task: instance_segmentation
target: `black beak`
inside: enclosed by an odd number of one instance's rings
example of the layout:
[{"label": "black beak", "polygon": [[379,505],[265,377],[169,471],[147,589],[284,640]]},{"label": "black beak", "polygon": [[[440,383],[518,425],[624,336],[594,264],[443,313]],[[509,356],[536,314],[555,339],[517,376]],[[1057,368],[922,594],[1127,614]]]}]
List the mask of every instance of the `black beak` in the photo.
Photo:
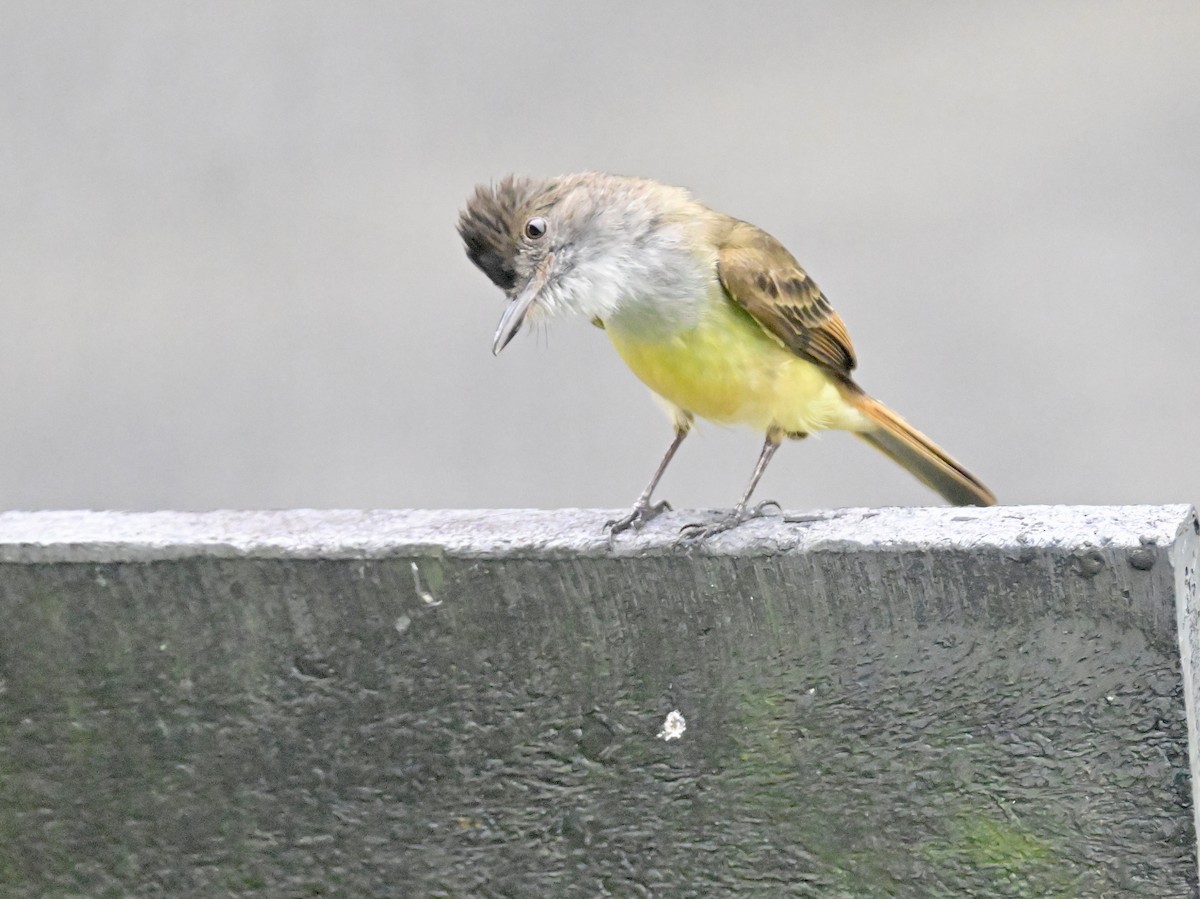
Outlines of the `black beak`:
[{"label": "black beak", "polygon": [[493,354],[498,355],[519,332],[527,315],[545,284],[552,257],[549,257],[538,267],[529,281],[517,296],[510,301],[503,314],[495,334],[493,344]]}]

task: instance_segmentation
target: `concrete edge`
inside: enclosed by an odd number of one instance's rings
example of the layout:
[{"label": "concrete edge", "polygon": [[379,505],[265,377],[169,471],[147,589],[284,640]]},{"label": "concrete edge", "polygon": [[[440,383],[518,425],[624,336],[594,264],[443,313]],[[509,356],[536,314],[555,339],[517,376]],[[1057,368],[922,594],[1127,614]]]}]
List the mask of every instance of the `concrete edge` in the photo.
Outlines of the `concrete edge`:
[{"label": "concrete edge", "polygon": [[[1198,840],[1200,840],[1200,696],[1196,693],[1200,680],[1200,569],[1200,524],[1194,516],[1190,522],[1183,522],[1168,554],[1174,574],[1177,621],[1177,633],[1183,689],[1188,725],[1188,751],[1192,790],[1193,821]],[[1200,852],[1198,852],[1198,873],[1200,873]]]},{"label": "concrete edge", "polygon": [[662,516],[637,534],[623,534],[610,546],[603,523],[619,513],[609,510],[311,510],[180,512],[41,511],[0,513],[0,562],[20,564],[138,562],[186,558],[349,559],[420,557],[494,558],[639,557],[695,552],[723,556],[758,556],[797,551],[918,551],[992,549],[1021,554],[1046,548],[1095,548],[1163,551],[1196,521],[1195,509],[1186,504],[1119,506],[1004,506],[988,508],[856,508],[783,515],[749,522],[698,547],[680,547],[676,538],[681,525],[714,517],[714,511],[679,511]]}]

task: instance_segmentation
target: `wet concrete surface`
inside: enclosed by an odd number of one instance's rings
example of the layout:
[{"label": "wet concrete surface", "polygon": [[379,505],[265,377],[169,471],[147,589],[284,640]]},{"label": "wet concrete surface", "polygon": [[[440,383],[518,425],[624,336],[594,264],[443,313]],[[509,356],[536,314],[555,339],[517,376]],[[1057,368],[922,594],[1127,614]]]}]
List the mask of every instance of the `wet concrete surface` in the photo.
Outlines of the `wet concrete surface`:
[{"label": "wet concrete surface", "polygon": [[764,520],[699,549],[674,546],[676,528],[699,513],[678,513],[610,550],[599,531],[607,512],[219,513],[200,515],[0,514],[0,892],[6,895],[519,896],[1193,896],[1196,878],[1188,731],[1174,604],[1196,552],[1193,512],[1174,506],[1095,509],[846,510],[803,525]]}]

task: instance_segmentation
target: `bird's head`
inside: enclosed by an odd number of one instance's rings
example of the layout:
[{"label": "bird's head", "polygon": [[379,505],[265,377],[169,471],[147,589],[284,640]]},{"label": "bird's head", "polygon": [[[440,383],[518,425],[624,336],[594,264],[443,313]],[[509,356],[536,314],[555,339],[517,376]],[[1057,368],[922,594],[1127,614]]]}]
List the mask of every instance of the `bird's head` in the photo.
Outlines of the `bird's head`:
[{"label": "bird's head", "polygon": [[602,322],[623,307],[645,296],[668,303],[673,295],[694,295],[694,280],[686,233],[678,209],[692,200],[685,191],[648,180],[594,173],[542,179],[510,176],[495,184],[477,187],[459,217],[458,228],[468,256],[509,298],[492,343],[496,355],[512,340],[530,315],[574,312]]}]

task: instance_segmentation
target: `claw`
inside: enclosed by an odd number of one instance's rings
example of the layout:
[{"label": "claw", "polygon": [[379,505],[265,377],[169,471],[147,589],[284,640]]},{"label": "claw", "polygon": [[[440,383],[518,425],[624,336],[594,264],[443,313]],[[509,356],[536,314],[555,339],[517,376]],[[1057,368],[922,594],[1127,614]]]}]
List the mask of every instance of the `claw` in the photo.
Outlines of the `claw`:
[{"label": "claw", "polygon": [[737,508],[724,517],[714,522],[689,524],[680,529],[679,544],[695,544],[732,529],[753,518],[772,517],[767,510],[773,508],[782,514],[782,509],[779,503],[773,500],[764,500],[751,509]]},{"label": "claw", "polygon": [[627,530],[637,531],[664,512],[672,509],[668,502],[664,500],[652,505],[648,502],[636,504],[628,514],[619,519],[610,520],[605,523],[604,528],[608,533],[608,539],[611,547],[616,535]]},{"label": "claw", "polygon": [[766,509],[772,507],[776,510],[782,518],[783,510],[781,505],[778,501],[772,500],[764,500],[757,504],[749,517],[766,517]]}]

